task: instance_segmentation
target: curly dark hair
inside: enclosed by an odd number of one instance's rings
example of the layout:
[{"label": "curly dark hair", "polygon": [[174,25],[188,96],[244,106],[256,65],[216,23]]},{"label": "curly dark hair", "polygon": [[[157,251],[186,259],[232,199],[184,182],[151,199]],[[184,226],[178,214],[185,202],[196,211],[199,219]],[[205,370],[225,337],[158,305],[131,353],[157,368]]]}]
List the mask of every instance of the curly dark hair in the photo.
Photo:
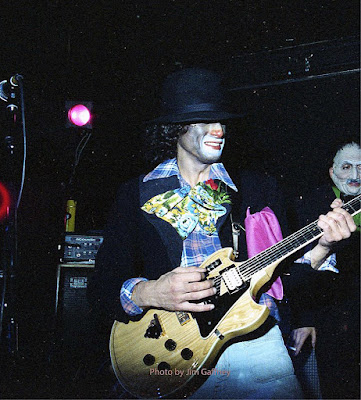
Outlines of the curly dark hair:
[{"label": "curly dark hair", "polygon": [[157,124],[153,125],[148,125],[145,130],[145,134],[143,137],[145,151],[143,155],[145,160],[149,165],[150,167],[154,167],[164,161],[168,159],[176,157],[177,149],[177,144],[179,136],[185,133],[188,129],[189,124]]}]

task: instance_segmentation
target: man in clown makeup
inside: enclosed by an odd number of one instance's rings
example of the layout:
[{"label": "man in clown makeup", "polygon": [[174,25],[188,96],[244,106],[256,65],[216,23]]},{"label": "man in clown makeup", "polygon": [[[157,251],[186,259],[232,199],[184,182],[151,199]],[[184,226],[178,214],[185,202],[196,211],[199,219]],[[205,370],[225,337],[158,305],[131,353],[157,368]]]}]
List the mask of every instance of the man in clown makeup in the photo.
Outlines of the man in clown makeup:
[{"label": "man in clown makeup", "polygon": [[[150,153],[150,159],[155,169],[122,185],[104,235],[104,241],[97,255],[95,275],[89,289],[89,297],[93,305],[101,309],[109,319],[121,321],[138,320],[150,308],[187,312],[195,316],[214,310],[216,289],[214,279],[205,280],[206,270],[199,266],[212,254],[223,247],[233,247],[237,252],[237,260],[244,260],[281,239],[286,230],[285,211],[282,205],[281,194],[274,179],[252,172],[242,171],[230,172],[220,160],[227,136],[225,122],[241,116],[229,112],[226,102],[226,94],[219,75],[206,69],[191,68],[172,73],[164,82],[162,96],[162,114],[148,124],[143,148]],[[276,302],[284,293],[279,277],[260,293],[259,303],[269,306],[270,315],[263,325],[254,331],[237,339],[222,352],[215,366],[216,370],[228,372],[220,375],[213,374],[191,397],[200,398],[300,399],[302,394],[278,325],[279,318]],[[341,208],[337,207],[320,217],[318,225],[325,231],[313,253],[312,263],[319,266],[326,260],[334,243],[349,237],[356,228],[351,216]],[[256,231],[257,224],[271,230],[272,235],[249,239]],[[158,362],[149,357],[144,361],[157,368]],[[191,357],[193,353],[188,352],[184,357]]]},{"label": "man in clown makeup", "polygon": [[[295,349],[294,358],[296,365],[302,354],[306,340],[310,340],[316,352],[321,390],[323,398],[360,398],[360,217],[360,213],[353,217],[357,227],[357,232],[346,240],[334,247],[334,251],[329,258],[329,263],[315,269],[303,265],[297,269],[293,269],[291,274],[283,278],[293,314],[294,329],[291,334],[291,347]],[[304,226],[325,209],[332,200],[332,207],[336,207],[342,202],[347,202],[361,194],[361,150],[358,138],[337,139],[331,147],[331,156],[329,162],[329,182],[318,187],[298,201],[299,226]]]},{"label": "man in clown makeup", "polygon": [[334,190],[337,197],[343,196],[353,196],[361,194],[361,150],[359,144],[355,142],[351,142],[346,144],[338,150],[334,158],[332,167],[329,170],[330,176],[335,185]]}]

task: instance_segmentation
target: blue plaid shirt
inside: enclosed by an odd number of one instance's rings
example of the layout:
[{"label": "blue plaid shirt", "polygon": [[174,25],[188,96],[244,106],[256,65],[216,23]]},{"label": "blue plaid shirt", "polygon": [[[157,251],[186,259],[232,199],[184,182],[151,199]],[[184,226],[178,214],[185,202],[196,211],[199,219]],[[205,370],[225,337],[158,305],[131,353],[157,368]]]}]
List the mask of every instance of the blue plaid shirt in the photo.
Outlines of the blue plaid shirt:
[{"label": "blue plaid shirt", "polygon": [[[184,267],[199,266],[212,254],[222,248],[217,231],[211,235],[207,234],[198,224],[193,232],[183,241],[183,248],[180,266]],[[178,179],[181,188],[186,187],[191,189],[190,185],[186,182],[180,174],[176,158],[166,161],[159,165],[152,171],[143,178],[143,183],[151,180],[170,177],[175,175]],[[138,277],[140,278],[131,278],[124,282],[121,289],[120,298],[122,306],[126,313],[132,316],[140,314],[144,311],[131,300],[133,290],[136,284],[142,281],[147,281],[146,278]],[[211,167],[209,179],[218,179],[234,190],[238,191],[222,163],[214,163]],[[262,294],[260,303],[265,304],[269,307],[273,316],[279,320],[278,311],[276,306],[272,297],[266,294]],[[310,263],[310,258],[307,253],[298,262]],[[322,269],[328,268],[323,264]]]},{"label": "blue plaid shirt", "polygon": [[[180,266],[185,267],[196,266],[200,266],[205,259],[216,251],[222,248],[217,231],[213,235],[209,235],[197,225],[193,232],[183,241],[183,248]],[[159,165],[152,171],[144,177],[143,181],[146,182],[151,180],[170,177],[176,175],[178,178],[181,188],[186,187],[191,188],[189,184],[184,180],[179,171],[176,158],[166,161]],[[146,278],[132,278],[124,282],[121,291],[120,297],[122,306],[128,315],[138,315],[144,311],[134,303],[131,299],[133,289],[135,285],[141,281],[146,281]],[[209,179],[219,179],[234,190],[238,191],[222,163],[214,163],[211,167]]]},{"label": "blue plaid shirt", "polygon": [[[339,271],[336,267],[336,254],[334,253],[328,257],[318,269],[320,271],[325,271],[327,270],[335,273],[339,273]],[[295,261],[296,263],[311,264],[311,250],[310,250],[302,256],[302,257]]]}]

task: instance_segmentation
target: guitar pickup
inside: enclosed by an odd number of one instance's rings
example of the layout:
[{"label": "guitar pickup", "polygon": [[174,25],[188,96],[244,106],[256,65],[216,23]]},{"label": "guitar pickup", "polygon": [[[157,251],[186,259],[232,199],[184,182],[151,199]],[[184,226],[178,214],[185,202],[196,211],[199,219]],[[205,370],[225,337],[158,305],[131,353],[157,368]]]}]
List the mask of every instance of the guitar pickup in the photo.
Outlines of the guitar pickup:
[{"label": "guitar pickup", "polygon": [[242,277],[237,268],[233,265],[228,268],[222,271],[221,276],[223,281],[226,286],[229,293],[231,294],[237,291],[244,285],[244,281]]},{"label": "guitar pickup", "polygon": [[158,339],[162,333],[162,328],[160,324],[159,319],[157,314],[154,314],[154,318],[151,320],[149,325],[144,335],[144,337],[149,338]]}]

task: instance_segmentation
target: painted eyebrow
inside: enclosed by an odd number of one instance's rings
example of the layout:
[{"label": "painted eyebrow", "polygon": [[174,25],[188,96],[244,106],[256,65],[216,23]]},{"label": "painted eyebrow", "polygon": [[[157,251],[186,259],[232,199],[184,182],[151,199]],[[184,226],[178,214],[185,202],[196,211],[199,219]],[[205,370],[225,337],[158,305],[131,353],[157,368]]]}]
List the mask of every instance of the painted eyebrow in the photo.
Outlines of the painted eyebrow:
[{"label": "painted eyebrow", "polygon": [[361,160],[353,161],[348,160],[344,160],[340,165],[350,164],[353,165],[359,165],[361,164]]}]

